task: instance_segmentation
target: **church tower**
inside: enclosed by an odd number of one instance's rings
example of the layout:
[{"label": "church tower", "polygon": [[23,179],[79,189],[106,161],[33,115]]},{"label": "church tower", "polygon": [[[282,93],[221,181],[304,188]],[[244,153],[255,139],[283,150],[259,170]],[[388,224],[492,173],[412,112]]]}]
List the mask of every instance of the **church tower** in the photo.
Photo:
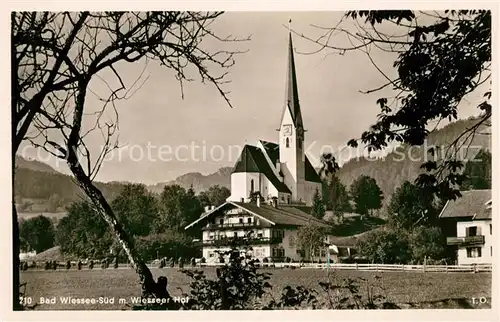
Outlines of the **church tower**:
[{"label": "church tower", "polygon": [[294,58],[291,32],[289,32],[288,60],[287,65],[285,102],[281,117],[281,122],[279,130],[279,149],[280,169],[283,174],[283,181],[292,193],[292,202],[305,202],[305,165],[304,142],[304,127],[299,102],[297,81]]}]

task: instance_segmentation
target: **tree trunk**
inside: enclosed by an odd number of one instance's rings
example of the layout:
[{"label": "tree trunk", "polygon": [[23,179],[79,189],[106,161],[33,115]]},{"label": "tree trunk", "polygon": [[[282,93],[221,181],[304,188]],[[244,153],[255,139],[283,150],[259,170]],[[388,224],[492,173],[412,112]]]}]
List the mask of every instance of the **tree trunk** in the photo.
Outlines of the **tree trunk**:
[{"label": "tree trunk", "polygon": [[70,148],[68,151],[68,158],[67,162],[73,175],[75,176],[77,184],[86,194],[88,196],[98,212],[104,220],[108,223],[121,246],[125,252],[130,262],[139,276],[142,289],[143,296],[150,296],[155,294],[155,288],[156,284],[154,280],[151,272],[145,263],[141,260],[134,247],[132,240],[121,226],[109,204],[104,197],[99,189],[95,187],[90,179],[84,171],[77,157],[74,149]]},{"label": "tree trunk", "polygon": [[[22,306],[20,304],[20,265],[19,254],[20,250],[19,243],[19,230],[17,214],[14,198],[13,197],[12,206],[12,230],[13,234],[12,247],[13,252],[12,256],[13,274],[13,310],[17,311],[22,310]],[[13,173],[13,179],[14,177],[14,171]]]}]

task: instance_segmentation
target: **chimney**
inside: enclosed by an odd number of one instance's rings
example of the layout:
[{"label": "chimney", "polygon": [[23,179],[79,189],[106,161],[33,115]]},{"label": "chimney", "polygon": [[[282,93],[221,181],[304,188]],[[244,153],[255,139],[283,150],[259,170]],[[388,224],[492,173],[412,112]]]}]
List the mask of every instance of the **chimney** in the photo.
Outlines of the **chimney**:
[{"label": "chimney", "polygon": [[272,200],[272,205],[274,208],[278,208],[278,199],[277,197],[273,197]]}]

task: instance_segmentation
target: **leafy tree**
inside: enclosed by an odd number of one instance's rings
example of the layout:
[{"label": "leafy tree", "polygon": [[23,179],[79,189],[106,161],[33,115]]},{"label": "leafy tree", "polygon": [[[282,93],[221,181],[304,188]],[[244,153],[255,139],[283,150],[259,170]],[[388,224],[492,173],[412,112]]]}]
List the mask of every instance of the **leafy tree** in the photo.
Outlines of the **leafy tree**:
[{"label": "leafy tree", "polygon": [[310,258],[313,259],[315,250],[319,249],[325,245],[324,240],[326,233],[325,229],[313,223],[303,226],[299,227],[297,231],[297,246],[305,255],[306,251]]},{"label": "leafy tree", "polygon": [[317,188],[313,196],[313,203],[311,213],[313,216],[319,219],[323,219],[323,218],[325,214],[325,207],[321,196],[318,189]]},{"label": "leafy tree", "polygon": [[388,219],[389,223],[396,228],[411,229],[418,225],[432,225],[436,223],[438,212],[434,200],[434,195],[425,189],[409,182],[410,181],[405,181],[401,186],[397,188],[392,197],[388,207]]},{"label": "leafy tree", "polygon": [[83,258],[102,258],[108,255],[113,244],[113,238],[105,222],[98,214],[92,205],[87,201],[72,203],[67,210],[68,214],[59,221],[56,231],[56,241],[59,246],[62,253],[67,254],[71,254]]},{"label": "leafy tree", "polygon": [[350,202],[350,197],[346,187],[334,173],[329,179],[323,179],[323,197],[325,201],[326,208],[332,210],[337,217],[341,217],[343,213],[353,211]]},{"label": "leafy tree", "polygon": [[117,198],[112,201],[111,206],[121,222],[129,233],[134,236],[147,236],[151,231],[153,221],[157,218],[159,210],[156,197],[146,189],[145,185],[141,184],[126,184]]},{"label": "leafy tree", "polygon": [[170,230],[160,234],[154,234],[142,237],[136,239],[137,250],[146,261],[158,258],[178,258],[181,256],[188,258],[198,256],[198,248],[193,244],[192,239],[185,234],[174,230]]},{"label": "leafy tree", "polygon": [[20,241],[21,249],[28,251],[34,250],[38,253],[50,248],[54,246],[55,237],[55,233],[54,228],[52,221],[48,218],[42,215],[19,222],[20,224]]},{"label": "leafy tree", "polygon": [[[129,98],[143,82],[142,73],[136,81],[127,80],[122,68],[126,64],[153,61],[163,68],[172,70],[180,82],[192,80],[193,71],[203,80],[213,85],[230,106],[229,100],[223,86],[226,81],[227,69],[234,65],[234,55],[239,52],[228,47],[224,51],[204,47],[209,42],[226,44],[240,39],[218,35],[211,28],[211,24],[220,16],[222,12],[67,12],[25,12],[11,12],[11,83],[12,147],[11,154],[13,161],[22,141],[29,141],[33,146],[42,148],[56,157],[65,161],[76,182],[115,235],[139,276],[143,293],[154,296],[156,284],[148,267],[136,254],[132,241],[116,217],[112,209],[100,190],[93,181],[108,153],[117,147],[118,112],[108,113],[107,109],[115,106],[116,101]],[[13,285],[13,304],[19,299],[19,276],[18,272],[19,230],[15,206],[13,203],[12,228],[14,238],[13,253],[14,280]],[[92,155],[86,141],[92,132],[102,134],[104,141],[102,148]],[[90,87],[96,80],[105,82],[109,91],[93,92]],[[90,92],[97,97],[94,102],[89,97]],[[15,173],[16,166],[14,161],[11,172]],[[20,304],[14,304],[15,309],[21,309]],[[95,102],[102,102],[102,106],[96,107]],[[111,83],[110,76],[117,80]],[[88,112],[89,101],[92,108]]]},{"label": "leafy tree", "polygon": [[439,227],[429,227],[419,226],[413,230],[409,236],[409,241],[413,260],[419,263],[423,263],[425,258],[429,259],[438,260],[445,258],[446,244],[446,238]]},{"label": "leafy tree", "polygon": [[[367,90],[366,93],[381,92],[375,103],[380,106],[380,112],[375,123],[358,138],[349,141],[347,145],[355,147],[360,143],[367,145],[369,151],[383,150],[391,143],[399,143],[415,146],[421,146],[435,126],[443,120],[457,120],[460,103],[470,93],[484,94],[484,99],[477,106],[481,115],[475,125],[458,134],[443,148],[444,152],[442,158],[428,161],[421,166],[427,171],[419,175],[416,181],[418,185],[427,187],[442,200],[454,199],[460,196],[458,187],[465,177],[460,172],[464,164],[459,158],[459,151],[470,143],[476,134],[491,126],[491,69],[491,10],[447,10],[443,12],[433,12],[402,10],[394,11],[382,10],[380,11],[353,11],[347,12],[340,23],[331,28],[322,27],[323,37],[304,37],[321,46],[320,49],[329,50],[343,54],[350,51],[360,51],[366,54],[368,59],[382,75],[385,81],[372,89]],[[376,63],[373,54],[386,51],[395,54],[393,77]],[[336,45],[337,37],[349,37],[351,46],[341,47]],[[437,151],[432,147],[428,152],[434,156]],[[384,27],[391,26],[390,31]],[[354,24],[351,29],[350,22]]]},{"label": "leafy tree", "polygon": [[225,187],[222,187],[218,185],[213,185],[207,190],[200,193],[198,197],[200,201],[201,207],[210,206],[218,206],[224,203],[231,193],[229,189]]},{"label": "leafy tree", "polygon": [[370,232],[363,236],[363,238],[358,241],[358,250],[360,255],[363,256],[372,263],[401,264],[407,263],[411,258],[411,252],[406,231],[399,231],[388,229],[378,229]]},{"label": "leafy tree", "polygon": [[383,194],[376,182],[373,178],[363,175],[357,179],[353,182],[350,188],[350,192],[355,204],[355,211],[358,213],[363,215],[372,214],[372,210],[376,209],[380,209],[382,206]]},{"label": "leafy tree", "polygon": [[163,191],[160,196],[159,205],[159,216],[155,222],[154,227],[155,233],[162,233],[168,230],[184,231],[184,227],[193,221],[199,218],[203,210],[199,201],[195,194],[193,189],[191,188],[186,191],[184,188],[178,185],[171,185],[169,186],[165,186]]},{"label": "leafy tree", "polygon": [[482,149],[474,156],[475,157],[466,163],[464,171],[465,178],[460,187],[461,190],[482,189],[491,189],[492,167],[492,157],[490,152],[486,150]]}]

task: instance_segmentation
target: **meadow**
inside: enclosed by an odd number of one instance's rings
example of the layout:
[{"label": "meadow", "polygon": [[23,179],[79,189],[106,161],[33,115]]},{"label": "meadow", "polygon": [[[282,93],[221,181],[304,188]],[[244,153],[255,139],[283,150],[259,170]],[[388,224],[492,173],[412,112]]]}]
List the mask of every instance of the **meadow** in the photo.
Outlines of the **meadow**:
[{"label": "meadow", "polygon": [[[119,298],[124,298],[130,305],[130,298],[140,296],[140,289],[136,273],[131,269],[125,268],[115,269],[109,268],[104,270],[100,269],[88,270],[61,269],[54,271],[30,270],[21,272],[21,280],[26,283],[26,295],[35,303],[40,303],[41,298],[48,299],[56,298],[56,304],[41,304],[36,307],[37,310],[126,310],[132,308],[128,305],[119,302]],[[330,272],[330,278],[338,279],[362,277],[382,287],[381,294],[394,303],[402,304],[401,308],[483,308],[490,307],[491,289],[491,273],[475,273],[389,272],[377,272],[342,270]],[[270,282],[273,287],[270,296],[278,299],[284,286],[304,286],[318,289],[318,282],[328,280],[328,271],[319,269],[265,269],[272,274]],[[176,268],[152,268],[152,272],[155,278],[161,275],[167,276],[169,283],[168,290],[172,296],[179,296],[184,292],[189,293],[189,285],[190,279]],[[75,298],[99,298],[114,299],[114,303],[78,304],[62,304],[60,297],[71,297]],[[215,279],[215,268],[204,268],[206,275]],[[473,303],[472,299],[487,298],[486,302],[479,305]]]}]

